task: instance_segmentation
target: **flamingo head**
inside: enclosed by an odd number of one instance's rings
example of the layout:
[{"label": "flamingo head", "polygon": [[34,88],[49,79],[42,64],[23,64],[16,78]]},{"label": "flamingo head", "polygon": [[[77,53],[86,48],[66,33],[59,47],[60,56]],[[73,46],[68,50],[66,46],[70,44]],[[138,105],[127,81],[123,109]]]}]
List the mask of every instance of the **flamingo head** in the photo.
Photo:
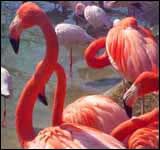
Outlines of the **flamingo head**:
[{"label": "flamingo head", "polygon": [[117,18],[113,20],[113,27],[117,26],[120,21],[121,20]]},{"label": "flamingo head", "polygon": [[[15,18],[14,18],[9,27],[9,36],[11,44],[16,54],[18,53],[19,46],[19,42],[20,36],[23,30],[30,27],[38,24],[42,24],[42,18],[44,17],[45,13],[41,13],[44,11],[41,9],[35,4],[31,2],[27,2],[23,4],[22,4],[20,8],[17,10]],[[40,17],[37,17],[38,16]]]},{"label": "flamingo head", "polygon": [[137,93],[138,89],[138,87],[133,84],[127,91],[124,95],[123,98],[124,107],[126,112],[129,117],[132,117],[132,108],[135,102],[136,102],[137,97],[138,93],[137,95],[138,91]]},{"label": "flamingo head", "polygon": [[86,6],[82,3],[80,2],[78,2],[75,7],[75,14],[78,16],[82,16],[84,14],[84,10]]}]

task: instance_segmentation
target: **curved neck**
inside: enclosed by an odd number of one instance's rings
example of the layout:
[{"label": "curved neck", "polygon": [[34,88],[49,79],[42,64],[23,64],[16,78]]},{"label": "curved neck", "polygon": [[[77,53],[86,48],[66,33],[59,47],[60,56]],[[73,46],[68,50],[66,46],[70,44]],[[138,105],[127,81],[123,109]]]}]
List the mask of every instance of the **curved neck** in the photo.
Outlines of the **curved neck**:
[{"label": "curved neck", "polygon": [[97,52],[102,48],[105,48],[105,42],[106,38],[105,37],[101,37],[103,38],[100,38],[92,42],[89,46],[85,51],[85,59],[88,65],[93,68],[102,68],[108,65],[110,65],[110,62],[108,58],[108,56],[104,51],[104,54],[100,56],[96,56]]},{"label": "curved neck", "polygon": [[112,130],[111,135],[118,139],[118,140],[123,141],[127,136],[131,134],[136,130],[140,128],[144,127],[152,122],[157,121],[159,117],[158,118],[159,113],[159,109],[157,108],[156,108],[150,112],[147,113],[138,117],[131,118],[131,119],[126,121],[122,123]]},{"label": "curved neck", "polygon": [[159,89],[158,80],[158,74],[151,72],[146,72],[142,73],[142,75],[140,77],[139,76],[135,82],[135,84],[138,84],[138,95],[141,96],[142,96],[148,93],[156,91]]},{"label": "curved neck", "polygon": [[52,121],[52,125],[55,126],[60,125],[62,123],[62,119],[63,115],[62,116],[63,110],[64,102],[66,91],[66,77],[63,67],[59,64],[57,64],[55,70],[55,71],[57,78],[57,84],[55,92],[53,107]]},{"label": "curved neck", "polygon": [[46,15],[42,20],[43,22],[39,24],[39,25],[43,32],[45,37],[47,48],[46,52],[45,57],[34,73],[31,78],[26,84],[19,98],[16,110],[16,128],[18,136],[18,137],[23,148],[26,143],[25,142],[32,140],[35,136],[34,127],[33,129],[32,122],[32,114],[34,106],[35,103],[38,95],[49,79],[51,75],[55,68],[55,63],[57,62],[58,54],[58,43],[56,35],[53,29],[51,24],[48,19]]}]

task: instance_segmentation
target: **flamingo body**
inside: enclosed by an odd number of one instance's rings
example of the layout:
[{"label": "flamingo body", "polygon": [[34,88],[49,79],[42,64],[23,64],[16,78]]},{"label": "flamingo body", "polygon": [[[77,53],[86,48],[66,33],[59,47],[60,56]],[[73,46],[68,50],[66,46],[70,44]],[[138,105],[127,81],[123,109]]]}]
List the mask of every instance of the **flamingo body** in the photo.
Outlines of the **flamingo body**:
[{"label": "flamingo body", "polygon": [[10,96],[12,88],[12,78],[8,71],[3,67],[1,67],[1,95],[5,96],[6,97]]},{"label": "flamingo body", "polygon": [[55,30],[58,37],[59,43],[67,47],[72,48],[74,46],[86,44],[89,44],[92,40],[93,42],[94,38],[88,34],[87,33],[85,30],[80,27],[76,25],[65,23],[61,23],[57,25],[56,24]]},{"label": "flamingo body", "polygon": [[110,133],[112,129],[122,122],[128,119],[128,118],[124,110],[116,103],[110,98],[105,96],[99,95],[93,95],[89,96],[85,96],[80,98],[74,102],[70,104],[65,108],[64,112],[63,116],[64,115],[63,121],[69,123],[73,123],[80,124],[94,128],[98,129],[106,133]]},{"label": "flamingo body", "polygon": [[94,27],[96,28],[105,26],[109,26],[110,20],[109,16],[106,15],[105,11],[101,8],[97,6],[93,5],[91,6],[87,6],[84,11],[84,14],[85,18],[89,23],[90,24]]},{"label": "flamingo body", "polygon": [[106,38],[106,49],[111,63],[115,69],[123,75],[126,79],[130,81],[134,81],[138,76],[140,74],[145,71],[152,71],[153,67],[153,65],[157,65],[158,64],[157,55],[157,45],[153,37],[152,33],[148,30],[138,25],[136,19],[132,17],[129,17],[124,19],[117,23],[117,25],[110,30]]},{"label": "flamingo body", "polygon": [[62,124],[62,125],[55,127],[49,127],[44,129],[40,131],[36,137],[32,142],[28,142],[26,146],[26,148],[39,148],[48,149],[52,148],[57,149],[61,149],[66,148],[64,149],[72,148],[76,148],[74,149],[80,148],[80,149],[99,148],[113,148],[113,149],[117,148],[124,149],[125,147],[117,140],[111,136],[100,132],[101,131],[96,130],[83,126],[71,124]]}]

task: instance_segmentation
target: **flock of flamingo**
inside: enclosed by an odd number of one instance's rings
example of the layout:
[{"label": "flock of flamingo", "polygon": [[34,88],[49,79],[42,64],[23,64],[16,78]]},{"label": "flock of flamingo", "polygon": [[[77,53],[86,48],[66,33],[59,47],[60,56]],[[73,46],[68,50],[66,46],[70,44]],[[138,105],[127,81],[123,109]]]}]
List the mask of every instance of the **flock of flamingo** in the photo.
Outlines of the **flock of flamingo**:
[{"label": "flock of flamingo", "polygon": [[[159,108],[157,107],[150,111],[139,116],[132,116],[132,109],[138,97],[159,90],[158,81],[158,47],[152,32],[148,29],[140,25],[134,17],[127,17],[123,19],[115,21],[113,26],[106,20],[100,21],[100,17],[101,9],[96,6],[86,6],[80,2],[75,7],[76,15],[84,15],[86,19],[90,24],[94,23],[94,27],[106,25],[109,30],[106,37],[94,38],[87,34],[85,30],[76,25],[71,25],[63,23],[53,27],[49,18],[45,12],[36,4],[32,2],[25,2],[18,9],[14,18],[9,27],[9,35],[10,41],[15,53],[18,53],[19,47],[20,36],[23,31],[34,26],[39,26],[43,33],[46,44],[46,51],[43,59],[37,65],[34,73],[25,85],[20,95],[16,109],[15,121],[17,134],[19,142],[22,148],[39,148],[44,149],[53,148],[57,149],[68,148],[87,148],[132,149],[159,148],[159,141],[158,128],[159,120]],[[98,69],[111,65],[122,75],[122,77],[132,83],[131,87],[127,90],[123,97],[124,109],[119,106],[112,98],[102,95],[91,95],[82,97],[70,104],[64,110],[64,103],[67,83],[66,74],[63,67],[58,61],[59,47],[59,43],[66,45],[71,49],[70,55],[72,55],[72,45],[80,44],[84,43],[89,44],[84,53],[84,57],[88,65],[93,68]],[[53,100],[52,124],[47,128],[42,129],[38,134],[34,129],[32,121],[33,109],[38,95],[45,105],[48,105],[45,96],[45,86],[53,73],[55,73],[57,78],[57,83]],[[8,97],[10,94],[11,77],[7,71],[1,66],[1,95]],[[92,14],[94,10],[98,12],[99,21],[94,21]],[[98,57],[97,54],[101,48],[105,48],[105,52]],[[72,67],[72,58],[70,64]],[[73,71],[70,68],[70,74]]]}]

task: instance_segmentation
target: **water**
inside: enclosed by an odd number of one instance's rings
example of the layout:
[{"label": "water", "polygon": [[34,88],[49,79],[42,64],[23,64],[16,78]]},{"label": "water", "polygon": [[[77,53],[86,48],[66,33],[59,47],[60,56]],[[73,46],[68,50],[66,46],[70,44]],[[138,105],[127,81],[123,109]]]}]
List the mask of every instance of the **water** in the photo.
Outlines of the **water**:
[{"label": "water", "polygon": [[[11,2],[2,2],[1,19],[1,30],[2,34],[1,41],[1,65],[5,67],[9,71],[13,78],[13,94],[11,98],[7,100],[7,128],[1,128],[1,148],[20,148],[17,138],[15,130],[15,125],[14,121],[15,115],[15,111],[18,98],[27,80],[30,78],[34,71],[37,62],[43,58],[45,47],[45,43],[43,37],[43,35],[38,27],[35,27],[24,32],[21,37],[20,50],[18,56],[14,53],[8,39],[8,27],[11,21],[15,14],[16,9],[18,8],[21,2]],[[59,52],[59,62],[64,68],[67,75],[67,92],[65,102],[65,106],[80,97],[85,95],[92,94],[99,94],[104,92],[110,88],[121,80],[120,76],[115,72],[112,67],[105,68],[100,70],[95,70],[88,67],[83,59],[83,51],[85,47],[76,49],[73,50],[74,60],[75,64],[73,66],[73,77],[72,82],[69,76],[69,69],[68,50],[61,46]],[[37,102],[34,110],[33,121],[35,128],[43,128],[48,126],[51,124],[52,96],[53,90],[56,83],[56,79],[53,74],[52,77],[48,83],[46,93],[49,105],[46,107],[41,104],[42,103]],[[72,12],[63,15],[56,11],[51,11],[51,7],[47,5],[41,4],[48,12],[48,14],[54,25],[63,21],[67,22],[74,23]],[[1,95],[1,116],[2,118],[3,105],[3,101],[4,99]],[[112,17],[119,16],[116,14]],[[123,12],[119,17],[122,17]],[[54,4],[52,4],[54,9]],[[113,12],[109,12],[110,14]]]}]

